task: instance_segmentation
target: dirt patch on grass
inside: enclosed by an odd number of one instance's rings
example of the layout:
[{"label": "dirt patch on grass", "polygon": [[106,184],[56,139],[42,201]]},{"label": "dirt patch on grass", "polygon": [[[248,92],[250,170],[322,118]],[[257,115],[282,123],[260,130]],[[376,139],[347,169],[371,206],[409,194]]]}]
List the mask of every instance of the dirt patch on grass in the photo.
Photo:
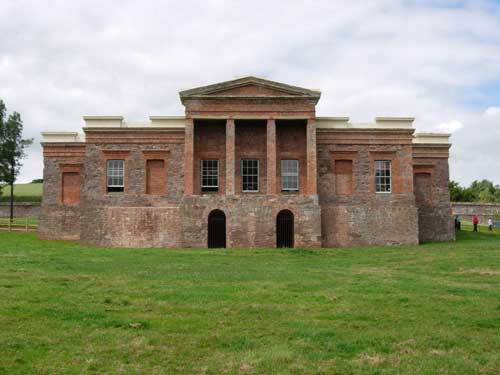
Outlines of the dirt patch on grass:
[{"label": "dirt patch on grass", "polygon": [[500,270],[480,269],[460,269],[458,273],[463,274],[474,274],[482,276],[500,276]]},{"label": "dirt patch on grass", "polygon": [[363,363],[367,363],[374,366],[377,366],[385,362],[385,358],[377,354],[371,355],[370,355],[366,353],[362,353],[357,357],[356,361]]}]

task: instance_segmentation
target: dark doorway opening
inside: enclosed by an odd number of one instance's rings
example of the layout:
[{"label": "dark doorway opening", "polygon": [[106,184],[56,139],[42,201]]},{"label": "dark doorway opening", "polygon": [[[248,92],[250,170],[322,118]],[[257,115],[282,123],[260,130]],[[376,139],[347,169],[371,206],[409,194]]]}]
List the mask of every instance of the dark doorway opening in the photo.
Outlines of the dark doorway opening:
[{"label": "dark doorway opening", "polygon": [[208,217],[208,248],[226,248],[226,218],[224,212],[220,210],[216,209],[216,210],[211,211]]},{"label": "dark doorway opening", "polygon": [[276,244],[277,248],[294,248],[294,216],[292,212],[288,210],[283,210],[278,213],[276,221]]}]

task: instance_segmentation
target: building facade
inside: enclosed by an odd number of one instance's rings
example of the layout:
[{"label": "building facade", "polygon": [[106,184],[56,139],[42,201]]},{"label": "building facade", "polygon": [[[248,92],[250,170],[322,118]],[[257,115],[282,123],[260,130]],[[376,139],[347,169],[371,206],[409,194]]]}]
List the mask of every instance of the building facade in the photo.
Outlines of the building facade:
[{"label": "building facade", "polygon": [[39,229],[40,238],[77,240],[86,245],[133,247],[329,247],[396,244],[416,244],[423,241],[444,241],[454,239],[448,184],[449,134],[414,134],[411,118],[377,118],[373,124],[352,124],[348,118],[316,116],[315,107],[320,97],[320,92],[253,77],[248,77],[179,92],[185,109],[185,117],[150,117],[149,123],[128,123],[116,116],[86,116],[84,134],[69,132],[43,133],[44,173],[44,191]]}]

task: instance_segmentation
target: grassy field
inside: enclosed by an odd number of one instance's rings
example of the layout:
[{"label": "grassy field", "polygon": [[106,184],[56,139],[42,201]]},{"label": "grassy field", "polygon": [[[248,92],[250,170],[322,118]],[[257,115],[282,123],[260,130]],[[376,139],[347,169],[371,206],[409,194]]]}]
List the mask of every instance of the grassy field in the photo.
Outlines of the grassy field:
[{"label": "grassy field", "polygon": [[[28,183],[24,184],[14,184],[14,192],[15,200],[19,202],[37,202],[41,201],[43,187],[43,183]],[[0,202],[6,202],[10,201],[10,187],[4,186],[2,189],[2,195],[0,195]]]},{"label": "grassy field", "polygon": [[110,249],[82,247],[72,242],[39,241],[33,233],[0,233],[0,374],[7,374],[297,374],[500,374],[500,235],[487,233],[481,227],[481,233],[461,232],[456,242],[407,247],[306,250],[220,250]]}]

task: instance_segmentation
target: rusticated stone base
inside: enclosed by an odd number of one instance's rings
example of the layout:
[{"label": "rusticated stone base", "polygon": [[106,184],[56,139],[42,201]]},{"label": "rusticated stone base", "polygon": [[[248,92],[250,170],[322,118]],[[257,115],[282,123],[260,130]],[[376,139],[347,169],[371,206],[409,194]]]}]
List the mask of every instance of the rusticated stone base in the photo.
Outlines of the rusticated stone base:
[{"label": "rusticated stone base", "polygon": [[80,210],[78,206],[72,206],[54,205],[50,206],[46,205],[42,205],[41,215],[40,215],[38,231],[39,238],[44,239],[69,240],[80,240]]},{"label": "rusticated stone base", "polygon": [[316,196],[256,196],[251,199],[244,200],[236,196],[205,195],[185,197],[182,209],[183,223],[183,247],[207,247],[208,214],[215,209],[221,209],[226,216],[227,247],[238,248],[253,248],[276,247],[276,217],[280,211],[286,209],[291,211],[294,215],[294,239],[295,247],[321,247],[321,220],[320,209]]},{"label": "rusticated stone base", "polygon": [[376,245],[413,245],[418,244],[418,226],[417,209],[413,206],[390,206],[367,204],[363,206],[345,204],[341,205],[322,206],[322,219],[323,247],[342,247]]},{"label": "rusticated stone base", "polygon": [[448,203],[442,206],[430,207],[419,207],[419,215],[418,219],[419,225],[419,236],[420,242],[439,241],[450,241],[455,239],[454,220],[451,213],[451,207]]},{"label": "rusticated stone base", "polygon": [[93,219],[83,220],[81,244],[117,247],[186,247],[203,248],[207,247],[208,217],[211,211],[215,209],[222,210],[226,216],[226,237],[227,247],[236,248],[267,248],[276,246],[276,216],[281,209],[288,209],[294,213],[294,237],[295,247],[321,247],[321,215],[316,196],[284,196],[280,197],[256,196],[251,199],[243,200],[234,196],[214,195],[184,197],[181,205],[172,205],[165,207],[123,207],[117,206],[100,208],[96,207],[92,212],[86,211],[85,216]]},{"label": "rusticated stone base", "polygon": [[182,244],[180,231],[182,219],[180,215],[180,210],[178,206],[172,206],[168,207],[108,207],[104,209],[104,235],[101,245],[106,246],[121,247],[147,248],[152,247],[162,247],[171,248],[178,247]]}]

